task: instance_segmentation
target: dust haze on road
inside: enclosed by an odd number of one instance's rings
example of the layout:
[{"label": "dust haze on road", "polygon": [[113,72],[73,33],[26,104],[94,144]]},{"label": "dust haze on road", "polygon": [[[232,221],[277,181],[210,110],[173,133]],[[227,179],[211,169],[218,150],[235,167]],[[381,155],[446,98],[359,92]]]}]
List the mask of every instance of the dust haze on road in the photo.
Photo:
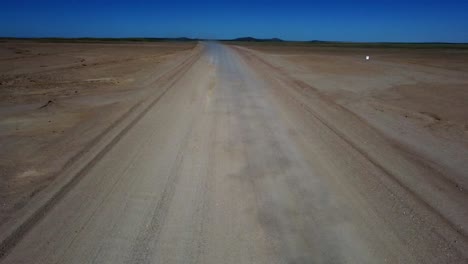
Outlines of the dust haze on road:
[{"label": "dust haze on road", "polygon": [[468,257],[467,227],[468,223],[467,193],[417,159],[405,154],[384,136],[361,119],[305,84],[292,79],[247,49],[209,42],[203,44],[200,55],[187,71],[162,94],[109,145],[104,153],[88,167],[76,182],[62,194],[16,237],[12,237],[0,263],[465,263]]}]

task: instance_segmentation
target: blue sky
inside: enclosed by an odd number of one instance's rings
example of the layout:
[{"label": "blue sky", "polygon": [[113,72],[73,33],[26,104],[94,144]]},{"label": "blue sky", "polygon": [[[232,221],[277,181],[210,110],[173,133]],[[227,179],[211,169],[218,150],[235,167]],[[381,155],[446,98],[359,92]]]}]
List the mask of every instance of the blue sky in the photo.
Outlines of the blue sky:
[{"label": "blue sky", "polygon": [[0,36],[21,37],[161,37],[232,38],[244,36],[252,36],[262,38],[276,37],[291,40],[386,41],[429,42],[468,42],[468,0],[408,0],[404,1],[370,0],[288,1],[284,0],[272,1],[182,1],[116,0],[112,1],[68,0],[57,1],[47,0],[0,0]]}]

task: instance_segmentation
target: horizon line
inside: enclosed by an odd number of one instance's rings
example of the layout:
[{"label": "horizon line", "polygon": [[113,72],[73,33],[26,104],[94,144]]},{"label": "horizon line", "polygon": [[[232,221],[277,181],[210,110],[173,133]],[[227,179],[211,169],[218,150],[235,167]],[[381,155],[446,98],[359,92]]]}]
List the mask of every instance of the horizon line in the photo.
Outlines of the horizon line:
[{"label": "horizon line", "polygon": [[241,39],[253,39],[249,42],[304,42],[331,43],[350,43],[363,44],[367,43],[378,44],[468,44],[468,42],[452,42],[430,41],[407,41],[409,42],[401,41],[362,41],[340,40],[320,40],[316,39],[306,40],[297,40],[283,39],[275,37],[269,38],[244,37],[228,38],[202,38],[180,37],[88,37],[84,36],[80,37],[59,37],[53,36],[31,37],[20,37],[0,36],[1,40],[9,39],[14,40],[45,40],[49,39],[62,40],[131,40],[139,40],[144,41],[145,39],[152,40],[171,40],[186,39],[192,41],[242,41],[248,42],[250,41]]}]

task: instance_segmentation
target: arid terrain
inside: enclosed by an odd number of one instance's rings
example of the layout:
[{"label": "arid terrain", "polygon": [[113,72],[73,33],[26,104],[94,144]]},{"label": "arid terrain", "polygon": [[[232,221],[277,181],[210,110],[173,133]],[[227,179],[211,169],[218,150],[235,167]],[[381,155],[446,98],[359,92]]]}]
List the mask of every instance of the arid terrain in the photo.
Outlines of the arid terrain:
[{"label": "arid terrain", "polygon": [[159,77],[189,55],[197,43],[121,44],[97,43],[71,44],[13,42],[0,43],[0,192],[2,203],[0,214],[0,224],[9,218],[11,212],[19,208],[39,191],[51,182],[67,163],[75,157],[106,129],[154,90]]},{"label": "arid terrain", "polygon": [[468,55],[468,48],[325,47],[304,44],[266,43],[167,42],[147,43],[48,43],[9,41],[0,43],[0,262],[7,263],[462,263],[468,262]]},{"label": "arid terrain", "polygon": [[[409,152],[420,157],[433,167],[464,187],[468,187],[467,177],[468,165],[466,161],[468,141],[468,75],[468,49],[411,49],[347,48],[270,45],[261,45],[247,46],[263,53],[258,55],[272,66],[291,77],[313,87],[317,92],[352,112]],[[370,61],[365,60],[366,55],[371,57]]]}]

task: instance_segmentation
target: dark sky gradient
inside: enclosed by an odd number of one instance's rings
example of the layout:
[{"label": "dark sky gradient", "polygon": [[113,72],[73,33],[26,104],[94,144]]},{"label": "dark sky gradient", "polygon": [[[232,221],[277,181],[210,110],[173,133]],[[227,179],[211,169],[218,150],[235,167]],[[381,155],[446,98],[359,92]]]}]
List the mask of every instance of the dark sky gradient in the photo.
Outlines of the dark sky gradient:
[{"label": "dark sky gradient", "polygon": [[383,1],[379,0],[319,1],[191,1],[180,1],[116,0],[112,1],[66,0],[59,1],[43,0],[0,0],[0,36],[19,37],[178,37],[182,36],[200,38],[233,38],[243,36],[252,36],[260,38],[276,37],[291,40],[385,41],[408,42],[468,42],[468,0],[407,0]]}]

